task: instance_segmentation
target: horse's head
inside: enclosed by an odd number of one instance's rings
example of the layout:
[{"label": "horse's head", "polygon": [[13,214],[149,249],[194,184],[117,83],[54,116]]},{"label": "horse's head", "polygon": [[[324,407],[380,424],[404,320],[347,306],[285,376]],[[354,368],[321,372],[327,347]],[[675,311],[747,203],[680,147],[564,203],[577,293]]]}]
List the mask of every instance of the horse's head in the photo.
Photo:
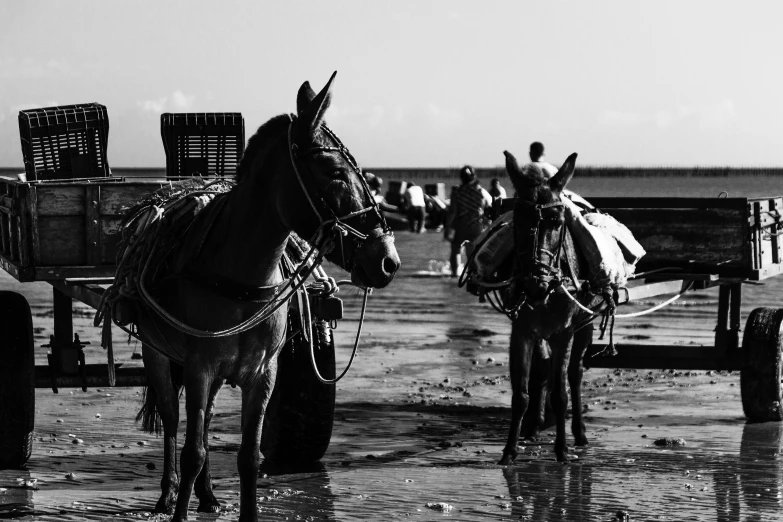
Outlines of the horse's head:
[{"label": "horse's head", "polygon": [[336,72],[319,94],[315,94],[308,81],[302,84],[297,97],[297,116],[293,119],[289,128],[289,145],[291,161],[297,180],[298,191],[302,194],[303,208],[281,209],[287,215],[283,217],[301,237],[312,238],[328,259],[350,272],[352,281],[359,286],[382,288],[389,284],[400,265],[392,234],[386,223],[354,158],[336,135],[325,124],[324,115],[331,102],[331,88]]},{"label": "horse's head", "polygon": [[570,155],[555,176],[548,178],[545,172],[533,164],[521,169],[515,157],[509,151],[504,151],[506,158],[506,169],[518,195],[514,210],[515,245],[517,258],[517,271],[523,278],[523,288],[529,304],[544,302],[552,287],[552,281],[560,278],[560,256],[563,246],[565,231],[565,210],[560,196],[574,173],[576,153]]}]

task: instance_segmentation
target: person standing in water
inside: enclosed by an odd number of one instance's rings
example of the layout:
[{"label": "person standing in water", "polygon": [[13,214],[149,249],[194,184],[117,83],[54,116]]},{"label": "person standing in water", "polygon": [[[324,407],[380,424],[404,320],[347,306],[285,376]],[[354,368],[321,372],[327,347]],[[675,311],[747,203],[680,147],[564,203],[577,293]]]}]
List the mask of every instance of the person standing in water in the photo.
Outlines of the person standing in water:
[{"label": "person standing in water", "polygon": [[[482,220],[486,208],[490,208],[492,204],[492,198],[488,192],[481,187],[471,166],[464,166],[460,171],[461,186],[455,192],[452,198],[450,211],[451,217],[450,227],[454,230],[451,239],[451,247],[450,264],[452,277],[458,276],[458,272],[462,247],[465,242],[474,240],[485,229]],[[447,240],[450,234],[446,234]]]},{"label": "person standing in water", "polygon": [[405,204],[407,209],[410,231],[417,233],[424,233],[424,224],[426,216],[426,204],[423,190],[413,182],[409,182],[404,196]]}]

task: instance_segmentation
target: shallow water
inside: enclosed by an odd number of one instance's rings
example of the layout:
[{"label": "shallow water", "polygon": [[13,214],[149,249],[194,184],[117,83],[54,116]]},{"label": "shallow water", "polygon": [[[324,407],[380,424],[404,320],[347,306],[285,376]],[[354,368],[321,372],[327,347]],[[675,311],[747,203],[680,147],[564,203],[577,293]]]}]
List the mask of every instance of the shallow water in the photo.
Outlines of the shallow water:
[{"label": "shallow water", "polygon": [[[338,386],[335,429],[329,451],[320,465],[308,470],[265,470],[259,481],[259,509],[262,520],[358,520],[377,519],[530,520],[607,521],[623,510],[634,520],[781,520],[783,424],[746,424],[742,414],[737,373],[590,370],[584,375],[589,448],[571,451],[571,464],[556,464],[548,431],[542,443],[527,445],[514,466],[497,467],[508,426],[510,399],[507,362],[508,320],[457,287],[454,279],[444,276],[449,247],[438,232],[417,235],[399,233],[396,240],[404,265],[391,286],[372,295],[357,364]],[[62,520],[148,519],[157,499],[162,463],[162,440],[141,432],[133,421],[140,399],[137,388],[95,390],[37,391],[36,446],[26,470],[0,471],[0,518],[55,521]],[[676,305],[637,320],[617,320],[615,342],[711,344],[717,306],[717,289],[685,295]],[[235,465],[238,442],[240,390],[225,388],[219,396],[210,444],[216,495],[225,508],[220,516],[190,513],[193,520],[237,520],[238,484]],[[19,284],[2,274],[2,287],[24,292],[33,307],[37,346],[44,343],[51,332],[51,288],[44,284]],[[358,292],[342,291],[348,317],[338,327],[338,367],[347,361],[360,304]],[[761,286],[744,286],[743,320],[757,306],[780,306],[781,278],[773,278]],[[90,310],[77,304],[76,330],[93,343],[87,349],[88,358],[98,363],[105,355],[98,345],[100,331],[91,326]],[[652,442],[660,437],[682,437],[686,446],[659,449]],[[130,364],[135,346],[117,342],[116,355]],[[427,503],[446,503],[454,507],[448,514],[427,507]],[[640,310],[660,300],[656,298],[627,307],[624,311]],[[38,479],[35,491],[17,483],[17,478]],[[583,195],[607,195],[574,185]],[[660,179],[635,181],[660,186]],[[42,364],[46,350],[38,349],[37,360]],[[737,189],[755,190],[747,181]]]}]

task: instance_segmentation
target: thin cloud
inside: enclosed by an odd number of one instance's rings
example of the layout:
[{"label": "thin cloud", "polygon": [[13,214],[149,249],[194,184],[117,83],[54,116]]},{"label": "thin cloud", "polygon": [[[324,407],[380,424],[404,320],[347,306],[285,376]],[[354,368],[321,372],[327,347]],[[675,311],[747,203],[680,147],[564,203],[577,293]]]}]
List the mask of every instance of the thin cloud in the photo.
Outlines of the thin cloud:
[{"label": "thin cloud", "polygon": [[189,95],[180,90],[176,90],[171,96],[164,96],[157,99],[138,101],[136,105],[145,112],[160,113],[168,111],[185,112],[192,109],[196,99],[196,95]]},{"label": "thin cloud", "polygon": [[428,103],[427,110],[431,120],[436,125],[444,127],[452,127],[460,125],[463,122],[464,118],[461,112],[453,109],[448,109],[440,107],[432,103]]},{"label": "thin cloud", "polygon": [[607,110],[599,116],[599,124],[607,126],[631,126],[640,124],[645,122],[645,116],[636,113],[616,111],[614,110]]},{"label": "thin cloud", "polygon": [[725,99],[711,105],[680,105],[672,109],[661,109],[652,114],[644,114],[611,110],[604,111],[598,118],[600,124],[605,126],[620,127],[627,127],[652,124],[661,129],[669,128],[687,122],[698,122],[699,130],[723,129],[738,116],[733,101],[729,99]]}]

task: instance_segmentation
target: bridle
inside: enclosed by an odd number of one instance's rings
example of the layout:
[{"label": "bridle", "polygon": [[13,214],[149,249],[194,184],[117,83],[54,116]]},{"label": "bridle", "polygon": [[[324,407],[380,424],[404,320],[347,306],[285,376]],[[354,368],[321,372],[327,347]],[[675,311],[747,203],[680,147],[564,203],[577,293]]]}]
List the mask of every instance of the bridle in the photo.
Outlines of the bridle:
[{"label": "bridle", "polygon": [[[543,213],[545,209],[564,207],[563,202],[556,202],[545,204],[537,204],[525,201],[520,201],[516,204],[526,206],[533,210],[533,225],[528,233],[531,243],[531,247],[518,251],[519,269],[524,271],[526,266],[531,270],[522,274],[522,288],[524,289],[528,282],[532,282],[536,287],[546,287],[543,298],[544,301],[553,290],[562,285],[563,275],[560,265],[561,254],[564,245],[566,225],[555,220],[544,218]],[[541,224],[558,223],[561,227],[557,243],[552,251],[540,247],[540,238]],[[530,297],[525,293],[513,309],[518,310],[524,303],[531,307],[535,304],[529,301]],[[542,258],[546,254],[547,260]]]},{"label": "bridle", "polygon": [[[293,140],[293,127],[296,120],[296,115],[290,115],[290,121],[288,129],[288,141],[291,163],[299,184],[311,208],[319,221],[318,227],[310,243],[318,248],[319,252],[323,253],[325,249],[330,250],[339,239],[343,268],[350,271],[353,265],[354,256],[346,258],[345,251],[344,238],[350,235],[355,247],[353,252],[358,251],[369,237],[346,222],[369,213],[383,229],[380,238],[394,236],[378,206],[356,160],[334,132],[323,123],[320,128],[332,141],[337,146],[315,146],[302,151]],[[339,217],[321,195],[316,196],[324,212],[320,210],[300,171],[305,170],[312,181],[314,176],[303,160],[307,157],[321,152],[328,152],[339,153],[356,173],[362,187],[370,202],[369,206]],[[300,170],[298,161],[305,168]],[[324,213],[329,216],[324,219]]]}]

